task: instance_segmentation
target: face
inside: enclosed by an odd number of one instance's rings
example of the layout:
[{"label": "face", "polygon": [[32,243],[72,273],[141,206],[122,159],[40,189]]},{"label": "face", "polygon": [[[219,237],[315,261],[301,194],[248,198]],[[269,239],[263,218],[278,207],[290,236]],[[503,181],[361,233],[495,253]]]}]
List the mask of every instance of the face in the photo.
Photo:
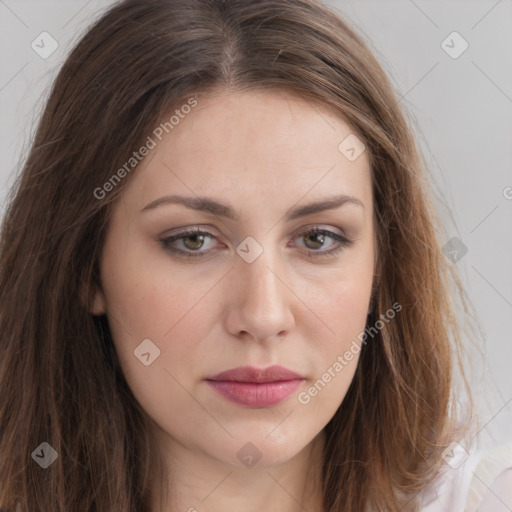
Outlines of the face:
[{"label": "face", "polygon": [[[121,367],[135,398],[157,426],[158,434],[171,452],[175,447],[228,464],[272,466],[288,460],[308,446],[332,417],[344,398],[357,366],[359,335],[364,330],[373,281],[375,254],[372,193],[369,162],[365,151],[357,159],[344,140],[355,132],[341,118],[328,110],[283,93],[238,93],[221,91],[197,97],[197,105],[160,138],[152,136],[156,145],[133,172],[111,218],[101,261],[101,289],[97,290],[92,310],[106,313]],[[349,350],[353,358],[342,357]]]}]

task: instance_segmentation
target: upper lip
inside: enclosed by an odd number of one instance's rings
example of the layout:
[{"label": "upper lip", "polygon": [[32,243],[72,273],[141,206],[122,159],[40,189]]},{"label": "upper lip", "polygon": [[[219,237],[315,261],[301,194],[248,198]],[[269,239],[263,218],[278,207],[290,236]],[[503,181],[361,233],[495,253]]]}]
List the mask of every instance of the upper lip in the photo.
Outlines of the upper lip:
[{"label": "upper lip", "polygon": [[260,369],[248,366],[239,367],[224,371],[206,380],[221,381],[229,381],[255,383],[262,383],[286,381],[304,378],[302,376],[282,366],[275,365],[264,369]]}]

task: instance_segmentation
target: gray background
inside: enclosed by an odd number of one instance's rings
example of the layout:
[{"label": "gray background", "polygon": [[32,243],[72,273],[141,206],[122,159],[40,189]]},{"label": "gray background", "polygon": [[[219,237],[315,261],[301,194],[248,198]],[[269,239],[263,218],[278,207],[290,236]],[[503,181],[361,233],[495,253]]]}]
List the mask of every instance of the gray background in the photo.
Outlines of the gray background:
[{"label": "gray background", "polygon": [[[327,1],[362,33],[395,84],[402,102],[406,106],[420,144],[446,206],[439,203],[449,238],[456,235],[469,250],[456,264],[477,312],[486,337],[483,357],[475,353],[473,360],[476,371],[472,386],[481,412],[481,425],[485,446],[512,440],[512,337],[511,333],[512,301],[512,0],[445,1],[409,0]],[[50,84],[64,60],[71,45],[110,2],[105,0],[77,1],[73,0],[49,1],[0,0],[0,215],[7,190],[13,180],[32,133]],[[44,60],[30,46],[44,30],[58,42],[58,49]],[[467,42],[469,49],[454,59],[444,51],[459,52],[464,40],[449,35],[455,31]]]}]

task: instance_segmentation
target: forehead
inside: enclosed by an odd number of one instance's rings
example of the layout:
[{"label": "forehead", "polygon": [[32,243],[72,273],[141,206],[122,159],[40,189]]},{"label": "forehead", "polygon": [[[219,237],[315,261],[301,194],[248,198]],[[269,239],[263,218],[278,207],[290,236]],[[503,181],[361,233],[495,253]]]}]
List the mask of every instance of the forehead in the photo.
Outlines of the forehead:
[{"label": "forehead", "polygon": [[[213,195],[230,199],[230,202],[256,206],[262,202],[269,204],[274,200],[296,202],[306,195],[311,199],[334,193],[343,193],[357,196],[366,204],[371,202],[371,179],[368,156],[364,150],[355,160],[347,158],[344,141],[357,141],[354,130],[340,115],[321,104],[282,91],[248,92],[220,91],[197,96],[197,105],[191,109],[184,109],[159,137],[150,134],[155,143],[154,147],[136,169],[124,194],[127,201],[140,206],[160,195],[179,191],[191,195]],[[169,120],[173,113],[163,117],[163,123]]]}]

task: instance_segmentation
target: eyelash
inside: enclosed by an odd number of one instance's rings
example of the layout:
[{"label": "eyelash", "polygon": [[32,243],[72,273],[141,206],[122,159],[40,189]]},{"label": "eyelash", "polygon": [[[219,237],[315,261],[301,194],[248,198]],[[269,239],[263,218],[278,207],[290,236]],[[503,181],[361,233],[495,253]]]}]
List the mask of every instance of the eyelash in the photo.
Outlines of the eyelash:
[{"label": "eyelash", "polygon": [[[193,228],[161,240],[160,241],[164,249],[170,253],[179,257],[185,258],[200,257],[205,257],[206,251],[196,251],[190,250],[186,251],[172,247],[171,244],[175,241],[184,239],[192,235],[205,235],[210,238],[215,238],[215,236],[208,232],[197,228]],[[331,231],[319,228],[311,228],[299,234],[296,238],[303,237],[308,234],[314,233],[327,236],[340,244],[333,248],[324,251],[316,250],[306,250],[308,256],[316,258],[333,256],[345,248],[351,245],[353,241],[346,238]]]}]

